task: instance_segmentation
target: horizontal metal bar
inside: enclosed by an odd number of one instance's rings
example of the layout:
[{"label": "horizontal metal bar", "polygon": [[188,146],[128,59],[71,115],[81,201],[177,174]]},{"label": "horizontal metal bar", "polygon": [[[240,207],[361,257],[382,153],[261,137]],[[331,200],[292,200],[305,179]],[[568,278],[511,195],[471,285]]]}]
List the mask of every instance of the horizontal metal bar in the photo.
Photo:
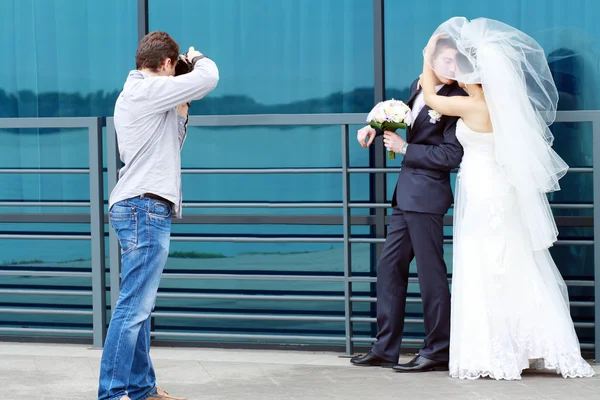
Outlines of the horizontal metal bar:
[{"label": "horizontal metal bar", "polygon": [[[354,303],[374,303],[378,302],[376,297],[358,296],[352,296],[351,298],[350,296],[350,301]],[[407,297],[406,302],[409,303],[422,303],[422,301],[420,298],[416,299],[415,298]]]},{"label": "horizontal metal bar", "polygon": [[[71,117],[43,118],[39,118],[0,118],[0,129],[36,129],[59,128],[88,128],[93,124],[97,122],[98,118],[96,117]],[[81,134],[87,136],[87,132]]]},{"label": "horizontal metal bar", "polygon": [[342,173],[342,168],[268,168],[226,169],[207,169],[182,169],[182,174],[325,174]]},{"label": "horizontal metal bar", "polygon": [[349,207],[352,208],[374,208],[372,209],[379,208],[392,208],[391,203],[349,203]]},{"label": "horizontal metal bar", "polygon": [[0,289],[0,294],[26,295],[63,296],[92,296],[92,290],[86,291],[64,290],[48,290],[26,289]]},{"label": "horizontal metal bar", "polygon": [[[309,215],[305,214],[289,215],[257,214],[189,214],[180,219],[176,219],[172,221],[176,224],[230,224],[239,225],[252,224],[293,225],[343,225],[343,215],[327,215],[321,214]],[[365,216],[354,216],[352,220],[352,224],[357,225],[370,225],[374,224],[371,216],[363,215]],[[2,217],[0,213],[0,222]]]},{"label": "horizontal metal bar", "polygon": [[[355,296],[350,298],[350,301],[354,303],[374,303],[378,302],[376,297]],[[589,302],[571,301],[570,304],[571,307],[594,307],[594,302]],[[407,303],[422,303],[421,297],[407,297]],[[581,285],[570,285],[568,286],[576,287]],[[589,284],[584,286],[590,286]]]},{"label": "horizontal metal bar", "polygon": [[[358,113],[339,114],[266,114],[244,115],[198,116],[189,116],[188,126],[255,126],[269,126],[298,125],[302,126],[313,125],[365,125],[366,114]],[[83,128],[88,126],[90,117],[85,118],[32,118],[26,119],[12,118],[0,120],[0,128],[14,127],[19,129],[19,124],[24,125],[22,121],[29,120],[34,129],[43,124],[46,127],[56,127],[49,124],[50,120],[67,125],[66,127],[80,127],[73,124],[80,121]],[[594,122],[597,118],[597,111],[558,111],[555,122]],[[6,126],[2,122],[8,120],[16,120],[12,126]],[[114,119],[108,116],[107,121]]]},{"label": "horizontal metal bar", "polygon": [[[2,213],[0,216],[0,222],[5,223],[62,223],[60,224],[69,223],[90,223],[90,214],[76,213],[78,214],[68,213],[32,213],[28,214],[20,213]],[[107,216],[105,216],[105,222],[108,222]]]},{"label": "horizontal metal bar", "polygon": [[375,283],[377,279],[376,277],[367,277],[351,276],[353,277],[349,277],[349,281],[353,283]]},{"label": "horizontal metal bar", "polygon": [[239,280],[263,280],[268,281],[272,280],[283,281],[303,281],[326,282],[343,282],[343,276],[296,275],[270,275],[254,274],[250,275],[244,274],[224,274],[202,273],[173,273],[165,272],[161,275],[163,279],[206,279]]},{"label": "horizontal metal bar", "polygon": [[582,245],[589,246],[593,246],[594,244],[594,240],[559,240],[553,245],[558,246],[564,246],[573,245],[584,246]]},{"label": "horizontal metal bar", "polygon": [[594,287],[594,281],[592,280],[565,280],[565,284],[568,286],[573,287]]},{"label": "horizontal metal bar", "polygon": [[9,207],[90,207],[90,202],[88,201],[77,202],[69,201],[62,202],[58,201],[0,201],[0,206]]},{"label": "horizontal metal bar", "polygon": [[[206,313],[193,313],[189,312],[185,313],[177,312],[153,312],[152,316],[156,317],[173,318],[208,319],[241,320],[279,321],[286,321],[343,322],[346,317],[326,316],[304,316],[282,315],[263,315],[241,314],[228,314]],[[376,318],[362,317],[353,317],[352,322],[360,322],[377,323]],[[403,321],[407,324],[423,324],[425,320],[417,318],[408,318]]]},{"label": "horizontal metal bar", "polygon": [[41,234],[0,234],[0,239],[11,239],[34,240],[91,240],[91,234],[73,235],[49,234],[45,235]]},{"label": "horizontal metal bar", "polygon": [[[558,246],[576,245],[580,246],[594,246],[594,240],[559,240],[553,245]],[[386,238],[350,238],[350,243],[385,243]],[[454,240],[450,239],[444,239],[444,244],[452,244]]]},{"label": "horizontal metal bar", "polygon": [[348,172],[352,174],[353,173],[399,173],[401,169],[400,167],[394,167],[378,168],[372,167],[374,168],[366,167],[356,167],[354,168],[348,168]]},{"label": "horizontal metal bar", "polygon": [[[554,209],[593,209],[595,205],[591,204],[557,204],[559,203],[552,204],[551,202],[550,206]],[[356,202],[348,204],[352,208],[373,208],[371,209],[380,208],[392,208],[391,203],[360,203]]]},{"label": "horizontal metal bar", "polygon": [[[196,224],[222,224],[245,225],[261,224],[280,225],[343,225],[343,215],[309,214],[291,214],[287,215],[271,214],[235,214],[187,214],[181,219],[174,219],[172,223],[185,225]],[[77,223],[90,224],[90,214],[78,213],[32,213],[28,214],[18,213],[0,213],[0,223]],[[555,220],[558,227],[593,227],[593,216],[556,216]],[[376,223],[374,215],[355,215],[350,218],[351,226],[372,226]],[[443,221],[444,226],[453,226],[452,216],[446,215]],[[385,223],[389,225],[390,216],[386,216]],[[108,215],[104,215],[104,222],[108,223]]]},{"label": "horizontal metal bar", "polygon": [[595,306],[595,302],[593,301],[570,301],[570,306],[573,307],[593,307]]},{"label": "horizontal metal bar", "polygon": [[218,237],[184,236],[175,236],[171,235],[171,240],[181,242],[219,242],[252,243],[256,242],[259,243],[292,243],[290,242],[299,243],[336,243],[343,242],[343,238],[303,237],[242,237],[244,236]]},{"label": "horizontal metal bar", "polygon": [[229,339],[267,340],[283,340],[306,341],[314,341],[327,342],[344,341],[344,336],[311,336],[289,335],[272,335],[250,334],[232,334],[216,332],[214,333],[177,332],[163,331],[152,331],[151,336],[166,336],[192,338],[206,338]]},{"label": "horizontal metal bar", "polygon": [[559,203],[552,204],[551,202],[550,206],[554,209],[593,209],[595,205],[591,204],[557,204]]},{"label": "horizontal metal bar", "polygon": [[[344,278],[342,276],[294,275],[270,275],[254,274],[250,275],[242,274],[224,274],[184,273],[172,273],[166,272],[161,276],[165,279],[211,279],[234,280],[259,280],[298,281],[333,282],[343,282]],[[576,280],[565,281],[568,286],[579,287],[583,287],[594,286],[594,281]],[[350,277],[349,281],[353,283],[376,283],[377,277]],[[594,302],[571,302],[572,306],[590,307],[594,305]],[[409,277],[409,283],[419,283],[418,278],[414,277]],[[352,301],[365,301],[363,300],[356,300],[356,296]],[[451,283],[451,277],[447,280]]]},{"label": "horizontal metal bar", "polygon": [[594,122],[598,117],[598,111],[592,110],[579,110],[575,111],[556,111],[556,117],[555,122]]},{"label": "horizontal metal bar", "polygon": [[[353,317],[351,318],[352,322],[374,323],[378,323],[376,318],[364,317]],[[404,321],[405,324],[424,324],[424,320],[421,318],[405,318]]]},{"label": "horizontal metal bar", "polygon": [[353,124],[362,125],[366,125],[366,114],[356,113],[349,113],[345,114],[281,114],[235,115],[199,116],[190,116],[188,122],[188,127],[201,126],[228,127],[237,126],[279,126],[294,125],[299,126],[322,125],[348,125]]},{"label": "horizontal metal bar", "polygon": [[[348,240],[352,243],[364,243],[368,244],[377,243],[385,243],[386,238],[351,238]],[[445,239],[443,244],[451,244],[453,240],[449,239]]]},{"label": "horizontal metal bar", "polygon": [[58,168],[38,169],[34,169],[28,168],[18,169],[0,168],[0,174],[89,174],[89,168],[69,168],[60,169]]},{"label": "horizontal metal bar", "polygon": [[[357,343],[371,343],[376,341],[376,338],[370,337],[353,337],[352,336],[351,341]],[[418,345],[423,344],[423,339],[406,338],[402,338],[402,343],[405,344],[414,344]]]},{"label": "horizontal metal bar", "polygon": [[566,171],[569,173],[593,173],[594,169],[593,167],[571,167]]},{"label": "horizontal metal bar", "polygon": [[15,270],[4,270],[0,269],[0,276],[20,276],[43,277],[58,277],[89,278],[92,276],[91,272],[75,272],[39,271]]},{"label": "horizontal metal bar", "polygon": [[80,334],[91,335],[94,331],[90,329],[53,329],[31,328],[12,328],[0,327],[0,333],[4,332],[9,333],[22,333],[26,334],[33,333],[61,334]]},{"label": "horizontal metal bar", "polygon": [[583,349],[587,350],[591,349],[595,349],[595,345],[591,343],[580,343],[580,348]]},{"label": "horizontal metal bar", "polygon": [[[357,167],[355,168],[349,168],[348,171],[350,173],[399,173],[402,169],[399,167],[371,168],[367,167]],[[593,173],[593,167],[572,167],[568,169],[568,173]],[[458,172],[458,169],[453,169],[455,170],[449,171],[452,173]]]},{"label": "horizontal metal bar", "polygon": [[[162,278],[169,279],[211,279],[234,280],[269,280],[292,281],[310,281],[333,282],[343,282],[344,278],[342,276],[296,275],[285,275],[279,274],[271,275],[253,274],[249,275],[243,274],[216,274],[210,273],[206,274],[202,273],[176,273],[164,272]],[[565,280],[566,286],[579,287],[590,287],[594,286],[594,281],[582,280]],[[377,277],[358,277],[354,276],[349,278],[350,282],[357,283],[376,283]],[[575,306],[593,306],[593,302],[573,302]],[[419,283],[418,277],[410,277],[408,280],[409,283]],[[359,300],[355,297],[352,301],[365,301]],[[451,278],[448,278],[448,282],[451,283]]]},{"label": "horizontal metal bar", "polygon": [[24,308],[0,308],[0,313],[19,314],[35,314],[58,315],[82,315],[88,316],[93,314],[93,311],[78,310],[58,309],[46,309]]},{"label": "horizontal metal bar", "polygon": [[301,321],[342,322],[346,319],[343,316],[339,317],[329,316],[304,316],[282,315],[263,315],[241,314],[229,314],[207,313],[192,313],[170,312],[154,312],[151,314],[155,317],[176,318],[209,319],[241,320],[279,321]]},{"label": "horizontal metal bar", "polygon": [[574,322],[575,329],[576,328],[593,328],[595,327],[595,323],[593,322]]},{"label": "horizontal metal bar", "polygon": [[308,295],[304,296],[298,295],[253,295],[231,294],[186,293],[163,292],[159,292],[157,296],[160,298],[175,298],[198,299],[221,300],[262,300],[291,301],[344,301],[344,296],[318,296]]},{"label": "horizontal metal bar", "polygon": [[342,203],[328,203],[324,202],[320,203],[307,203],[297,202],[293,203],[261,202],[238,202],[240,203],[232,202],[189,202],[183,203],[183,207],[190,208],[341,208],[343,207]]}]

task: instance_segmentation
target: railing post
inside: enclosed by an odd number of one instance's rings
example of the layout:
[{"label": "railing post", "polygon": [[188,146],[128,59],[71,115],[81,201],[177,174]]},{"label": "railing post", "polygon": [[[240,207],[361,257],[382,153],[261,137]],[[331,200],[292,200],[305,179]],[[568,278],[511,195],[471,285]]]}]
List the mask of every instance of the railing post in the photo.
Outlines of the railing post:
[{"label": "railing post", "polygon": [[[385,100],[385,4],[384,0],[373,0],[374,34],[374,104]],[[371,199],[378,203],[386,203],[387,199],[387,175],[384,173],[374,173],[371,178]],[[370,147],[370,165],[376,168],[386,168],[386,160],[385,156],[387,152],[384,147],[383,140],[379,139],[374,142]],[[386,208],[377,208],[372,212],[375,216],[375,226],[371,233],[377,238],[385,238],[386,234]],[[371,244],[371,272],[376,273],[376,266],[383,248],[383,243]],[[372,284],[370,293],[376,296],[376,285]],[[371,313],[376,313],[376,303],[371,303]],[[377,332],[377,325],[373,323],[372,328],[373,335]]]},{"label": "railing post", "polygon": [[592,164],[593,168],[593,191],[594,243],[594,324],[595,322],[594,330],[595,334],[594,341],[595,347],[594,351],[596,364],[600,364],[600,117],[596,112],[592,118],[593,150]]},{"label": "railing post", "polygon": [[342,157],[342,180],[343,202],[343,237],[344,259],[344,298],[345,320],[345,343],[346,355],[349,356],[353,354],[353,346],[352,339],[353,333],[352,320],[352,305],[351,301],[352,291],[352,283],[349,281],[352,273],[352,256],[350,239],[351,235],[351,210],[349,206],[350,200],[349,148],[348,137],[348,125],[342,125],[341,133]]},{"label": "railing post", "polygon": [[103,184],[102,133],[102,118],[93,118],[89,126],[89,164],[90,186],[90,209],[91,249],[92,289],[93,329],[93,348],[102,348],[106,335],[106,301],[105,252]]},{"label": "railing post", "polygon": [[[110,287],[111,309],[111,315],[114,310],[120,293],[120,283],[121,261],[120,247],[116,233],[109,222],[109,252],[110,274]],[[120,158],[118,152],[116,133],[114,125],[114,118],[107,118],[107,129],[106,133],[107,147],[107,160],[108,190],[109,196],[117,183],[120,164]]]}]

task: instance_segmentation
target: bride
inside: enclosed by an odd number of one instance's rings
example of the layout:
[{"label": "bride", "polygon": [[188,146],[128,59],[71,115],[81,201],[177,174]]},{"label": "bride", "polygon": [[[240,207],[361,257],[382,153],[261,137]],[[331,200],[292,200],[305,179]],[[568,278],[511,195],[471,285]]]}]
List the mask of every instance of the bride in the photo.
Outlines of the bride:
[{"label": "bride", "polygon": [[[482,377],[511,380],[520,379],[522,371],[534,365],[541,369],[553,370],[565,377],[589,377],[594,375],[593,369],[581,356],[579,343],[570,314],[566,286],[548,251],[557,238],[557,228],[545,193],[559,190],[558,183],[569,167],[551,148],[553,137],[548,127],[554,120],[558,95],[541,47],[531,38],[518,30],[497,21],[482,18],[470,21],[458,16],[447,21],[438,28],[424,51],[425,59],[421,84],[426,104],[441,115],[458,116],[456,135],[464,149],[464,157],[458,174],[454,215],[454,245],[449,369],[452,377],[471,379]],[[454,39],[458,50],[456,57],[456,76],[448,77],[457,80],[469,97],[445,97],[436,95],[431,58],[439,37]]]}]

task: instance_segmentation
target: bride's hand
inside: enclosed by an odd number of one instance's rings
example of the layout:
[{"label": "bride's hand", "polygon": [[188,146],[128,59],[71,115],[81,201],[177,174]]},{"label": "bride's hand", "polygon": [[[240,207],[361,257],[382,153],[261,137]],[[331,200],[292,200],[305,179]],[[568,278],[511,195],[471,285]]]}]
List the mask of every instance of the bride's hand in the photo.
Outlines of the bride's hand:
[{"label": "bride's hand", "polygon": [[436,48],[438,40],[446,37],[447,39],[448,35],[444,33],[439,33],[434,35],[430,38],[430,39],[425,49],[425,56],[427,60],[431,60],[429,59],[432,58]]}]

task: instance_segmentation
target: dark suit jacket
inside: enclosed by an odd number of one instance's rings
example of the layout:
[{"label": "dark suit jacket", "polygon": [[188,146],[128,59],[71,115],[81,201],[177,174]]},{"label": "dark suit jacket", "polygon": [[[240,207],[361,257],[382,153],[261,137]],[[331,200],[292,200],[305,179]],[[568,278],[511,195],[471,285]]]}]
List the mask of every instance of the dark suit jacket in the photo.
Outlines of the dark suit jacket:
[{"label": "dark suit jacket", "polygon": [[[460,164],[463,154],[463,150],[455,135],[457,117],[442,116],[438,123],[431,123],[428,113],[431,108],[425,105],[417,116],[413,116],[414,120],[412,125],[407,130],[407,141],[409,145],[403,161],[399,177],[392,200],[392,205],[404,211],[437,214],[445,214],[453,202],[453,197],[450,182],[450,172]],[[452,85],[446,85],[439,90],[438,95],[447,96],[464,96],[468,95],[454,82]],[[411,95],[407,105],[411,108],[418,93],[416,80],[411,86]],[[383,133],[377,130],[378,135]]]}]

